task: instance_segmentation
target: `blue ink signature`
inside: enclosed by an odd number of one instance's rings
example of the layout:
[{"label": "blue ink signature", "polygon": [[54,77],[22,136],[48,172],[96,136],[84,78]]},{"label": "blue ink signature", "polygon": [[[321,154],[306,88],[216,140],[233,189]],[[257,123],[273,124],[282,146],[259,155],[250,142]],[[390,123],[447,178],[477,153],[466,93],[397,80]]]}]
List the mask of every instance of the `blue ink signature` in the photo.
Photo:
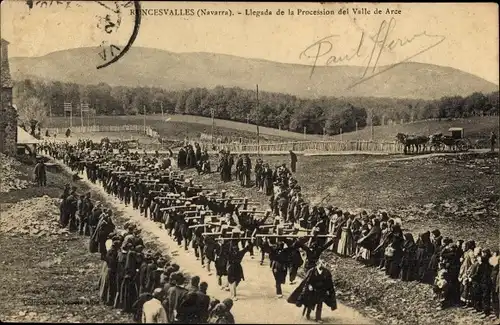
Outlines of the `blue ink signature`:
[{"label": "blue ink signature", "polygon": [[[327,66],[350,61],[356,58],[362,58],[369,59],[360,78],[356,81],[347,87],[348,90],[391,69],[414,58],[419,55],[435,47],[444,41],[447,37],[440,35],[436,35],[430,34],[425,31],[414,35],[409,38],[399,39],[391,39],[390,36],[396,25],[396,20],[392,17],[389,21],[385,20],[382,21],[375,36],[371,37],[366,31],[362,29],[358,45],[352,53],[343,55],[334,55],[331,53],[334,47],[331,40],[341,35],[330,35],[319,40],[309,46],[299,55],[299,59],[305,58],[314,60],[311,70],[310,77],[312,77],[318,64],[319,58],[326,58],[325,65]],[[435,41],[402,60],[386,67],[380,71],[376,72],[380,59],[385,52],[392,51],[398,47],[402,47],[419,39],[423,38],[434,39]],[[373,42],[367,55],[362,54],[367,42],[367,38]]]}]

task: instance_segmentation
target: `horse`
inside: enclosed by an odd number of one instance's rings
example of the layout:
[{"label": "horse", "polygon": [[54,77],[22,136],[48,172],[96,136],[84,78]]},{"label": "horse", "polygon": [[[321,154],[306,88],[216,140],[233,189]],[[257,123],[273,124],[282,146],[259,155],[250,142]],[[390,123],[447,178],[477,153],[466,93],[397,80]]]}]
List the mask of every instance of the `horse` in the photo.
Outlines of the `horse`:
[{"label": "horse", "polygon": [[[426,147],[426,145],[429,141],[429,137],[425,136],[422,136],[408,135],[401,133],[396,134],[396,138],[400,143],[404,145],[404,153],[407,154],[409,150],[418,153],[422,151],[425,151]],[[422,149],[421,151],[421,147],[423,147]]]}]

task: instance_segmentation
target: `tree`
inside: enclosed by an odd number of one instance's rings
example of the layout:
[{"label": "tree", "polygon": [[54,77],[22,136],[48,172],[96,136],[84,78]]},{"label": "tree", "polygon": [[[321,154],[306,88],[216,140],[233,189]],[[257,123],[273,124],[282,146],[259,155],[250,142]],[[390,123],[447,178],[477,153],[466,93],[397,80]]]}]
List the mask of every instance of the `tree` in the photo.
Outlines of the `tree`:
[{"label": "tree", "polygon": [[35,131],[37,126],[42,125],[45,121],[48,114],[48,110],[46,105],[37,97],[32,96],[27,98],[21,97],[18,101],[17,109],[19,116],[19,120],[24,124],[29,126],[31,136],[35,136]]}]

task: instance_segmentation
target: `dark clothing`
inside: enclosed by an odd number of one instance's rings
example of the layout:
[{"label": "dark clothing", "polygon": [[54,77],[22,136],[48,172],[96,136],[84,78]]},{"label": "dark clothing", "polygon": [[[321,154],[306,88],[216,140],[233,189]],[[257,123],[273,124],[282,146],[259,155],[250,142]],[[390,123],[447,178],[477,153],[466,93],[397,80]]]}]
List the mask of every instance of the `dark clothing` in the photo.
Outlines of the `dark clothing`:
[{"label": "dark clothing", "polygon": [[291,167],[291,172],[294,173],[296,172],[297,156],[294,152],[290,151]]},{"label": "dark clothing", "polygon": [[200,291],[196,290],[188,293],[185,298],[181,303],[178,308],[178,314],[177,319],[185,324],[194,324],[205,323],[208,318],[208,311],[210,300],[209,296]]},{"label": "dark clothing", "polygon": [[46,186],[46,165],[42,162],[38,162],[40,163],[37,163],[34,169],[35,182],[36,181],[38,185],[39,186]]},{"label": "dark clothing", "polygon": [[167,314],[167,318],[170,323],[174,323],[176,318],[174,314],[178,312],[178,308],[184,300],[188,294],[188,290],[180,286],[175,286],[169,288],[166,294],[166,298],[164,302],[165,309]]},{"label": "dark clothing", "polygon": [[316,307],[316,320],[320,320],[323,302],[333,310],[337,309],[336,296],[331,273],[327,269],[323,269],[321,275],[316,268],[312,268],[307,273],[304,279],[296,289],[291,294],[287,301],[292,304],[294,304],[299,307],[303,306],[306,307],[308,314]]}]

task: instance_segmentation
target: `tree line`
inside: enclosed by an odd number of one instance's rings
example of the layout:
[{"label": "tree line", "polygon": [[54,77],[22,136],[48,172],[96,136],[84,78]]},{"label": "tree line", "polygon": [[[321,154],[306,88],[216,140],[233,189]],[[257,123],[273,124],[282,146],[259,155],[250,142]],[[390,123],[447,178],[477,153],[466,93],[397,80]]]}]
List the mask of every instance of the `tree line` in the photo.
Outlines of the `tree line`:
[{"label": "tree line", "polygon": [[218,86],[212,89],[197,88],[181,91],[173,91],[152,87],[135,87],[113,86],[103,83],[92,85],[82,85],[52,81],[26,79],[15,82],[14,91],[15,101],[22,122],[31,124],[35,121],[43,126],[46,116],[64,116],[64,102],[72,103],[74,116],[78,115],[80,110],[78,105],[82,102],[88,103],[95,115],[123,115],[152,114],[186,114],[217,118],[255,124],[292,131],[319,134],[325,133],[331,135],[363,128],[372,123],[376,126],[394,123],[404,123],[423,119],[442,118],[461,118],[482,115],[498,115],[499,91],[487,94],[477,92],[465,97],[460,96],[446,97],[435,100],[404,99],[367,97],[350,98],[323,97],[316,99],[306,99],[287,94],[259,91],[257,100],[257,91],[235,87],[226,87]]}]

